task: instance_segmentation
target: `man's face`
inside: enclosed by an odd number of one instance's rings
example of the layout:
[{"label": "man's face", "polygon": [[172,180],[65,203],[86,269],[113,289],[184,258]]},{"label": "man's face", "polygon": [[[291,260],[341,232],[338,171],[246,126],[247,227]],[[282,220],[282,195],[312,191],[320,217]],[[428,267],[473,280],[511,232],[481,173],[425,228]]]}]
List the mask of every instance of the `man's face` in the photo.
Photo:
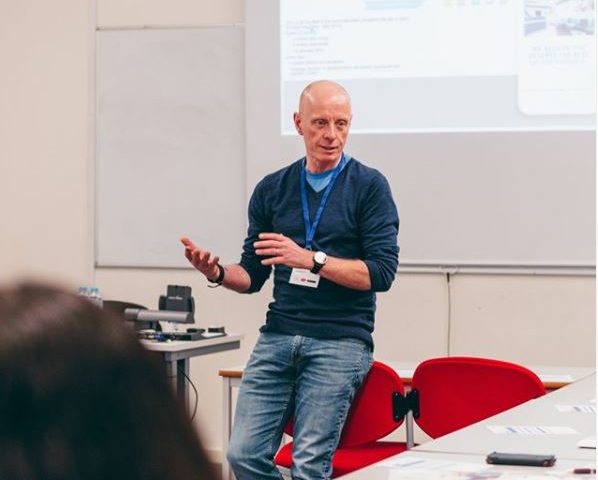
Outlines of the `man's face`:
[{"label": "man's face", "polygon": [[304,137],[308,167],[312,171],[322,171],[332,168],[341,155],[348,136],[351,120],[351,109],[348,97],[330,88],[319,88],[312,91],[301,103],[299,112],[294,114],[294,122],[298,133]]}]

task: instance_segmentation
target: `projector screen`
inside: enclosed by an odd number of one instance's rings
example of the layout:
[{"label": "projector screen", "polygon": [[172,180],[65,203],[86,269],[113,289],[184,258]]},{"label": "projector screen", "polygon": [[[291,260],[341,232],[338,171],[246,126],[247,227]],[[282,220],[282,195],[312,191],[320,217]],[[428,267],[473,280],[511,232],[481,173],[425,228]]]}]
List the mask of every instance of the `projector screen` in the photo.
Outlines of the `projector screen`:
[{"label": "projector screen", "polygon": [[296,106],[296,98],[306,83],[315,78],[339,79],[350,90],[356,109],[352,132],[500,131],[505,130],[573,130],[594,128],[596,99],[594,76],[596,59],[595,52],[594,0],[281,0],[279,16],[270,15],[263,18],[264,26],[273,30],[276,17],[280,19],[281,130],[283,134],[295,134],[291,119]]},{"label": "projector screen", "polygon": [[[388,179],[400,213],[400,261],[403,266],[488,266],[591,267],[595,265],[595,122],[594,23],[585,12],[593,10],[593,4],[577,0],[516,3],[511,0],[299,0],[293,1],[263,0],[246,3],[245,72],[247,189],[249,195],[262,177],[304,155],[303,140],[291,129],[292,112],[297,109],[299,93],[308,82],[322,78],[337,79],[352,95],[353,121],[346,152],[369,166],[379,169]],[[564,4],[574,13],[565,14]]]}]

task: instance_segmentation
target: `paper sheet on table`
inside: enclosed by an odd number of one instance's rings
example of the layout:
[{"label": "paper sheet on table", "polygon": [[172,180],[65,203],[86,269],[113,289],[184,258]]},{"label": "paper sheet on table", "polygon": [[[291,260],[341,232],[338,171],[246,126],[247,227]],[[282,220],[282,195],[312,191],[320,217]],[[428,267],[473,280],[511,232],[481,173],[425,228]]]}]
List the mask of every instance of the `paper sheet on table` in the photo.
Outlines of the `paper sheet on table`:
[{"label": "paper sheet on table", "polygon": [[488,425],[488,429],[494,433],[499,434],[535,435],[543,435],[547,434],[554,435],[568,435],[577,434],[578,432],[572,428],[564,426],[546,426],[524,425],[513,425],[509,426],[499,425]]},{"label": "paper sheet on table", "polygon": [[486,479],[492,479],[496,478],[495,476],[487,477],[482,475],[484,471],[489,469],[490,465],[462,462],[455,462],[447,460],[436,460],[413,457],[402,457],[390,460],[380,463],[390,469],[388,479],[406,480],[416,480],[425,478],[427,480],[444,480],[459,479],[463,480]]},{"label": "paper sheet on table", "polygon": [[573,478],[568,470],[551,469],[549,474],[513,470],[504,472],[498,467],[480,463],[454,462],[446,460],[436,460],[411,457],[402,457],[380,463],[389,469],[387,480],[514,480],[546,480],[547,476],[551,478]]},{"label": "paper sheet on table", "polygon": [[456,462],[448,460],[433,459],[405,456],[399,457],[380,462],[381,466],[396,468],[402,471],[407,471],[412,470],[420,472],[422,470],[431,471],[435,470],[439,471],[466,472],[477,472],[489,469],[491,465],[466,462]]},{"label": "paper sheet on table", "polygon": [[571,479],[576,479],[580,476],[572,475],[570,469],[549,468],[549,472],[545,470],[540,473],[530,471],[512,470],[515,467],[506,467],[512,469],[504,472],[504,466],[495,466],[482,463],[463,462],[415,457],[406,455],[380,462],[380,465],[389,469],[387,479],[392,480],[513,480],[544,480],[548,478]]},{"label": "paper sheet on table", "polygon": [[392,470],[386,478],[389,480],[539,480],[556,479],[579,480],[583,478],[590,478],[586,475],[582,476],[564,472],[553,472],[542,474],[519,472],[496,472],[464,473],[433,471],[422,470],[405,472],[401,470]]},{"label": "paper sheet on table", "polygon": [[587,405],[580,404],[576,405],[556,405],[557,411],[565,413],[595,413],[596,409],[595,405]]}]

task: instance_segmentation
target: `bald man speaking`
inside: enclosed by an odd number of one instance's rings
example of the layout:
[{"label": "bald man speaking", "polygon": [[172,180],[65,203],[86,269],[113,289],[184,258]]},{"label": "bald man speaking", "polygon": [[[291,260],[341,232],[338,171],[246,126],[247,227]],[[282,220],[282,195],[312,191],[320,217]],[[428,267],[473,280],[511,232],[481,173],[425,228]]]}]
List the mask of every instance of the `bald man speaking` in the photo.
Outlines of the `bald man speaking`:
[{"label": "bald man speaking", "polygon": [[274,269],[273,302],[269,304],[264,324],[244,372],[238,398],[231,441],[227,457],[238,480],[282,479],[273,461],[287,421],[294,417],[292,479],[329,479],[332,473],[332,460],[351,402],[372,364],[373,339],[376,292],[388,290],[393,282],[398,264],[398,213],[387,181],[381,173],[364,165],[344,152],[352,120],[350,96],[342,86],[334,82],[321,80],[310,84],[301,93],[298,110],[293,117],[295,128],[304,139],[305,156],[261,180],[255,188],[248,207],[249,225],[240,263],[222,266],[217,256],[197,246],[187,237],[182,238],[187,258],[210,282],[238,292],[251,293],[259,291]]}]

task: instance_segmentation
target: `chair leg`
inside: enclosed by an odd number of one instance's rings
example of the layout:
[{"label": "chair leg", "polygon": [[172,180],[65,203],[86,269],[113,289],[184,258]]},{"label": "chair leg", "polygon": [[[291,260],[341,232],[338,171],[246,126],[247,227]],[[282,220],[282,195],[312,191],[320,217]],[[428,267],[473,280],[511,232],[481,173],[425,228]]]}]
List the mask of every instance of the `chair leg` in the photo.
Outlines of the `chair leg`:
[{"label": "chair leg", "polygon": [[411,410],[409,410],[406,415],[405,428],[406,426],[406,443],[407,449],[413,448],[414,444],[414,423],[413,414]]}]

